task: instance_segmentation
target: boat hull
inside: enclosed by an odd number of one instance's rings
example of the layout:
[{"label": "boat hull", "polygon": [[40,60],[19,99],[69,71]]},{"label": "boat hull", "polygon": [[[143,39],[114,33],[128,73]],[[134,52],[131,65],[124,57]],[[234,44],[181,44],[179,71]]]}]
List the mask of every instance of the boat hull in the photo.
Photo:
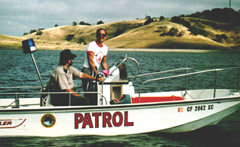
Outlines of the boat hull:
[{"label": "boat hull", "polygon": [[237,111],[240,107],[240,100],[239,96],[234,98],[226,98],[212,99],[188,101],[141,104],[135,104],[104,106],[65,107],[49,107],[10,109],[0,110],[0,136],[49,136],[54,137],[58,136],[79,135],[101,135],[106,136],[119,135],[134,134],[158,131],[174,133],[177,132],[188,132],[206,126],[215,124],[225,117]]}]

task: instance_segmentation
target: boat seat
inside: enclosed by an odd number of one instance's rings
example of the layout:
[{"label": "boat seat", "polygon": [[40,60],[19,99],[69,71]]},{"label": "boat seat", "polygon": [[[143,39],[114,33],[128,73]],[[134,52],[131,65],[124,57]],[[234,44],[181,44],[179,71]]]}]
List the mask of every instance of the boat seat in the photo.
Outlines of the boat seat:
[{"label": "boat seat", "polygon": [[[49,94],[41,94],[40,97],[41,101],[39,102],[41,103],[40,106],[52,106],[51,103],[51,95]],[[51,92],[46,88],[41,88],[40,92]]]},{"label": "boat seat", "polygon": [[131,96],[126,94],[123,94],[121,98],[120,99],[120,100],[114,98],[114,99],[110,101],[111,106],[112,105],[119,104],[131,104]]},{"label": "boat seat", "polygon": [[[185,99],[179,96],[175,96],[173,95],[171,96],[159,96],[155,97],[155,96],[150,97],[152,96],[146,97],[141,97],[140,99],[140,103],[148,103],[157,102],[161,102],[176,101],[180,101]],[[139,98],[137,97],[133,98],[132,97],[132,102],[133,104],[138,103],[139,103]]]}]

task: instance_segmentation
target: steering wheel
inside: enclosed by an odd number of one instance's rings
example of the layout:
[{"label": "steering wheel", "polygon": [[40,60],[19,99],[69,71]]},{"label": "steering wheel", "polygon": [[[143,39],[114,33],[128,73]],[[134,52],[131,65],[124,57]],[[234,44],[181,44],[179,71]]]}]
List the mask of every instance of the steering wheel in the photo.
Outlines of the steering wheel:
[{"label": "steering wheel", "polygon": [[103,77],[105,78],[105,74],[104,74],[101,72],[100,72],[96,74],[96,81],[98,81],[98,78]]}]

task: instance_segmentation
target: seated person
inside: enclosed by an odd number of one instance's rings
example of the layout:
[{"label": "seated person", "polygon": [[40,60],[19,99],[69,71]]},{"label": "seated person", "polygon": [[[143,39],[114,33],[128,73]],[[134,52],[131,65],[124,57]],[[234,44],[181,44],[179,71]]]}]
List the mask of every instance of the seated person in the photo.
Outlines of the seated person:
[{"label": "seated person", "polygon": [[[70,105],[74,106],[83,105],[87,105],[90,103],[88,98],[82,96],[74,91],[74,86],[73,79],[77,78],[84,79],[96,80],[96,79],[96,78],[89,75],[81,72],[72,66],[74,58],[76,58],[76,55],[71,53],[72,52],[68,49],[64,50],[60,53],[60,60],[59,64],[52,73],[50,79],[47,84],[47,89],[48,89],[52,92],[74,92],[70,94],[72,95],[66,94],[51,94],[51,104],[55,106],[69,106],[69,96],[71,96],[71,103]],[[101,77],[97,79],[99,81],[103,81],[105,79]]]}]

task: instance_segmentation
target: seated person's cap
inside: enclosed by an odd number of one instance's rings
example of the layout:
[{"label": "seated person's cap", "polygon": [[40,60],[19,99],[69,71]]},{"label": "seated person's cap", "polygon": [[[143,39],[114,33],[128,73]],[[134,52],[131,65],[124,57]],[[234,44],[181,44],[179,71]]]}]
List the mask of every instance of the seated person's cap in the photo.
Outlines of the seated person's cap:
[{"label": "seated person's cap", "polygon": [[71,59],[73,59],[77,57],[76,54],[72,54],[70,50],[68,49],[64,49],[66,50],[61,51],[60,56],[60,58]]}]

